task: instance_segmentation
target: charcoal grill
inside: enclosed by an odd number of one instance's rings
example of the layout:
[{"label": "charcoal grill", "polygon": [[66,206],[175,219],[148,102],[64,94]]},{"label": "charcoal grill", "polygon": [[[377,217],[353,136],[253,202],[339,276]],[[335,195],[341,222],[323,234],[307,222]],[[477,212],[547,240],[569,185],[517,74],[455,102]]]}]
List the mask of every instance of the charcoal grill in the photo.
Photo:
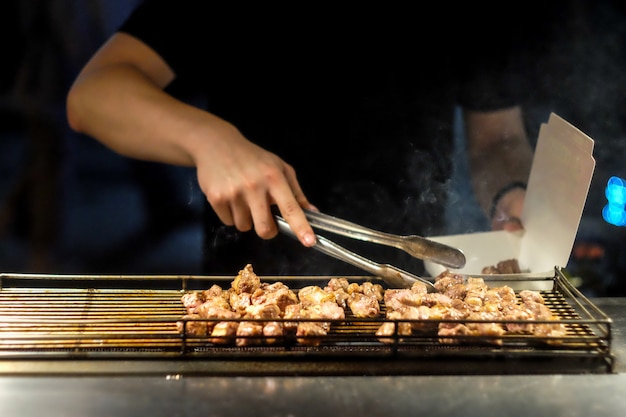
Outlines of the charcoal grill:
[{"label": "charcoal grill", "polygon": [[[553,338],[522,334],[500,336],[497,340],[479,336],[453,336],[444,342],[431,332],[417,332],[409,336],[394,334],[382,341],[374,334],[385,320],[384,311],[380,318],[366,319],[347,315],[345,320],[331,322],[331,329],[318,346],[287,338],[268,344],[261,340],[250,346],[238,346],[233,343],[212,343],[206,338],[179,332],[185,310],[179,298],[185,291],[205,289],[216,283],[227,289],[234,277],[186,276],[125,276],[0,274],[0,374],[107,374],[300,375],[476,374],[541,373],[612,373],[614,369],[610,318],[574,287],[557,266],[553,276],[539,278],[528,276],[483,276],[490,286],[509,285],[516,289],[539,289],[550,309],[567,328],[566,336]],[[330,277],[261,277],[263,281],[282,281],[295,290],[305,285],[325,285]],[[424,325],[457,320],[406,320]],[[370,277],[348,277],[351,282],[377,279]]]}]

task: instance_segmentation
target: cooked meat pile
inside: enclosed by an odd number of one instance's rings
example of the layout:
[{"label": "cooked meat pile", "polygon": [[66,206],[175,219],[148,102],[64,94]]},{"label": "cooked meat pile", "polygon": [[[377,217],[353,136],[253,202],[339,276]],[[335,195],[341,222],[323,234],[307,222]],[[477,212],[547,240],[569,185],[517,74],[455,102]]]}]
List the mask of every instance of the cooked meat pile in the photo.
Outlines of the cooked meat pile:
[{"label": "cooked meat pile", "polygon": [[[391,342],[390,335],[407,336],[417,332],[437,332],[441,343],[460,343],[463,336],[480,336],[491,343],[502,344],[501,336],[508,334],[530,334],[540,337],[556,338],[565,336],[566,328],[545,304],[543,297],[538,291],[524,290],[519,292],[519,302],[513,289],[507,286],[489,287],[482,278],[464,277],[444,270],[435,280],[436,293],[427,293],[425,285],[417,282],[411,289],[389,289],[385,291],[384,297],[387,318],[395,322],[384,322],[376,333],[382,342]],[[403,322],[398,320],[435,320],[431,322]],[[551,323],[540,323],[536,321],[550,321]],[[550,343],[558,343],[555,339]],[[396,334],[394,328],[398,326]]]},{"label": "cooked meat pile", "polygon": [[485,274],[516,274],[522,272],[517,259],[513,258],[514,259],[509,259],[498,262],[496,265],[485,266],[480,273]]},{"label": "cooked meat pile", "polygon": [[234,343],[238,346],[257,345],[262,343],[271,344],[286,336],[295,336],[297,341],[302,344],[319,345],[330,329],[331,322],[345,319],[346,308],[357,317],[376,317],[380,315],[380,305],[383,295],[382,286],[368,282],[361,284],[351,283],[345,278],[332,278],[324,289],[318,286],[305,286],[296,293],[281,282],[263,283],[253,270],[252,266],[247,264],[231,283],[231,288],[224,290],[216,284],[207,290],[184,293],[181,300],[187,311],[184,319],[203,319],[179,322],[179,330],[195,336],[207,336],[212,343],[223,344]]},{"label": "cooked meat pile", "polygon": [[[204,291],[187,292],[180,298],[187,313],[178,324],[180,333],[185,331],[188,335],[206,337],[210,343],[243,346],[278,343],[287,340],[295,340],[304,345],[318,346],[328,334],[333,322],[344,321],[347,312],[358,318],[387,318],[375,334],[384,343],[394,342],[393,336],[406,336],[419,332],[438,334],[441,343],[458,343],[461,339],[456,336],[482,336],[491,342],[500,343],[499,337],[505,334],[529,334],[548,337],[561,337],[565,335],[565,326],[560,323],[533,323],[538,320],[558,321],[552,314],[538,291],[521,291],[518,298],[509,286],[489,288],[482,278],[468,278],[446,271],[436,277],[435,286],[438,292],[428,293],[425,284],[417,283],[410,289],[385,289],[380,285],[369,282],[351,283],[345,278],[331,278],[324,288],[317,286],[306,286],[296,292],[282,282],[262,283],[249,263],[236,276],[227,290],[215,285]],[[442,320],[463,320],[463,322],[442,322]],[[385,314],[381,308],[382,301],[386,309]],[[515,321],[503,323],[497,321]]]}]

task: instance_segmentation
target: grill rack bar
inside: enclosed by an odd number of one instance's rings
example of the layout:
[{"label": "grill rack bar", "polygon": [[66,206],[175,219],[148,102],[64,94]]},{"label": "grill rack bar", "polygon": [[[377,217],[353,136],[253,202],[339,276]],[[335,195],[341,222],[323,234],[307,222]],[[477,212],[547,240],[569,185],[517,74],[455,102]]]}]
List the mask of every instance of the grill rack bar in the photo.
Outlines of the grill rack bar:
[{"label": "grill rack bar", "polygon": [[[427,332],[403,336],[396,334],[386,337],[384,344],[374,333],[386,319],[361,319],[348,315],[344,321],[318,320],[331,323],[331,330],[317,346],[302,345],[292,338],[282,339],[279,343],[240,347],[231,343],[211,344],[206,337],[196,337],[179,332],[177,324],[186,321],[180,296],[190,288],[205,289],[212,283],[229,284],[233,277],[177,276],[88,276],[17,274],[0,274],[0,360],[20,358],[156,358],[160,359],[189,358],[212,360],[223,358],[282,358],[381,357],[421,359],[431,357],[472,358],[479,356],[525,358],[570,358],[604,363],[609,372],[613,372],[614,360],[611,351],[611,319],[567,281],[560,268],[555,268],[555,276],[550,278],[553,288],[541,291],[549,308],[568,329],[566,336],[554,339],[522,334],[507,334],[490,339],[484,336],[451,336],[443,343],[437,336]],[[294,288],[293,283],[303,282],[302,278],[275,277]],[[323,285],[330,277],[307,277],[306,281],[316,280]],[[427,320],[405,320],[423,326],[434,323]],[[436,324],[444,322],[469,323],[473,320],[437,320]],[[527,323],[518,320],[488,322]],[[354,279],[372,280],[372,277],[354,277]]]}]

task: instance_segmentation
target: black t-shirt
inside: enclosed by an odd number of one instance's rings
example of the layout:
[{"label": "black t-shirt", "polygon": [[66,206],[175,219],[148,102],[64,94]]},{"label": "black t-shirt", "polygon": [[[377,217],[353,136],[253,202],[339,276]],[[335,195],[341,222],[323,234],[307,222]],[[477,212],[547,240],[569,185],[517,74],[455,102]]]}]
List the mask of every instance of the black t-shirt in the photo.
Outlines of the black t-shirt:
[{"label": "black t-shirt", "polygon": [[[510,54],[511,26],[485,20],[481,12],[469,20],[465,10],[454,11],[454,3],[442,3],[440,12],[368,9],[361,5],[350,10],[292,9],[269,10],[272,6],[209,6],[203,1],[155,1],[147,1],[119,29],[141,39],[162,56],[174,70],[179,90],[202,91],[206,96],[208,110],[236,125],[247,138],[273,152],[294,166],[306,196],[322,211],[391,233],[430,235],[441,231],[447,186],[451,171],[452,127],[455,105],[487,110],[513,106],[517,101]],[[253,233],[240,233],[221,224],[211,209],[206,210],[206,273],[231,274],[250,262],[260,274],[360,274],[358,270],[302,247],[295,240],[283,236],[264,242]],[[352,242],[330,235],[332,239],[383,263],[392,263],[421,274],[422,263],[397,250]]]}]

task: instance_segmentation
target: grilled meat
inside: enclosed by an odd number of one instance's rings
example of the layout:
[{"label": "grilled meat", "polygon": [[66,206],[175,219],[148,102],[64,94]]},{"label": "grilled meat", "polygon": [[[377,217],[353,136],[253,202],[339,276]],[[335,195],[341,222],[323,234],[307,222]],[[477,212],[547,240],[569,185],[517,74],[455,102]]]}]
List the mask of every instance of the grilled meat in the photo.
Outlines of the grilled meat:
[{"label": "grilled meat", "polygon": [[386,289],[371,282],[351,283],[345,278],[331,278],[324,288],[312,285],[304,287],[296,292],[282,282],[262,283],[250,265],[245,265],[226,291],[215,285],[204,291],[195,291],[182,294],[181,301],[188,312],[177,325],[179,331],[191,336],[204,337],[212,343],[245,346],[274,343],[289,340],[312,346],[321,344],[334,323],[345,320],[347,310],[356,318],[380,318],[384,301],[386,321],[379,326],[376,335],[382,343],[394,343],[418,334],[437,334],[441,343],[461,343],[470,336],[489,343],[502,344],[504,335],[527,334],[546,338],[549,343],[557,344],[566,334],[567,329],[551,311],[538,291],[522,290],[518,295],[508,286],[490,287],[479,277],[466,277],[446,271],[436,277],[434,286],[439,292],[429,293],[425,285],[419,282],[408,289]]}]

